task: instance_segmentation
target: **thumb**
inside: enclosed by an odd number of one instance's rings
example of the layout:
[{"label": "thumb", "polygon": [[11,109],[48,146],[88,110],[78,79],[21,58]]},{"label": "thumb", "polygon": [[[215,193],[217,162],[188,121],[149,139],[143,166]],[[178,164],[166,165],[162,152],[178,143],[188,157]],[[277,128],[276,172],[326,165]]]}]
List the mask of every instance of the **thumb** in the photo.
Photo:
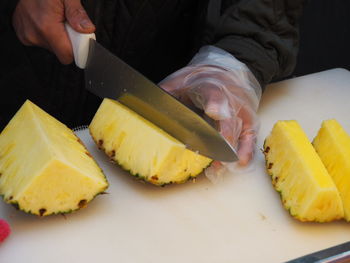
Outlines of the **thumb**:
[{"label": "thumb", "polygon": [[83,33],[92,33],[95,31],[95,27],[93,23],[92,23],[85,10],[81,4],[80,0],[66,0],[64,1],[65,7],[65,15],[68,22],[72,28],[78,32]]}]

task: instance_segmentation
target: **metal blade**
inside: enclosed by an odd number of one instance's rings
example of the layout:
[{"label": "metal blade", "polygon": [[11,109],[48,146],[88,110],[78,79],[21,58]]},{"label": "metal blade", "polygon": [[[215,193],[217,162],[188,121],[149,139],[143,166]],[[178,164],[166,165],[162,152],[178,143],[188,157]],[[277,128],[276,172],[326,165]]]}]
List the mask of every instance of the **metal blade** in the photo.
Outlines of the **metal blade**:
[{"label": "metal blade", "polygon": [[350,262],[350,242],[345,243],[312,253],[286,262],[284,263],[343,263]]},{"label": "metal blade", "polygon": [[235,151],[225,139],[209,124],[201,117],[165,91],[149,80],[125,63],[94,40],[90,40],[89,55],[85,72],[85,78],[86,88],[96,95],[102,98],[109,98],[117,100],[162,129],[186,145],[186,147],[203,155],[219,161],[230,162],[235,161],[238,159]]}]

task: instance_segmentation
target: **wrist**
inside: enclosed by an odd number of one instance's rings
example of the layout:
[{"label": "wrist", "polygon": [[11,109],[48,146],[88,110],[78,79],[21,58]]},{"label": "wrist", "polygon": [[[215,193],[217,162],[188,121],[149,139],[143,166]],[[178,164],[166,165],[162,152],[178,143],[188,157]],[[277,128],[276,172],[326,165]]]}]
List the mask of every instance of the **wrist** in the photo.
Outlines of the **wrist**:
[{"label": "wrist", "polygon": [[243,63],[236,59],[233,55],[222,49],[214,46],[208,45],[201,47],[200,49],[195,55],[189,63],[189,66],[198,65],[208,65],[217,66],[223,68],[230,71],[241,70],[249,70],[244,63]]}]

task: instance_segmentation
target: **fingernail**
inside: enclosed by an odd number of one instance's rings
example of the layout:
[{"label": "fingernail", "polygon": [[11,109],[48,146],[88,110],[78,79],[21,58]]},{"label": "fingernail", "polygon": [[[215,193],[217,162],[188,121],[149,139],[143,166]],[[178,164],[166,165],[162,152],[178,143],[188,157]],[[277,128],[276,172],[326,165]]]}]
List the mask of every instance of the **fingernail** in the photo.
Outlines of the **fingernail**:
[{"label": "fingernail", "polygon": [[90,29],[94,27],[94,26],[88,19],[84,19],[80,21],[80,26],[84,29]]}]

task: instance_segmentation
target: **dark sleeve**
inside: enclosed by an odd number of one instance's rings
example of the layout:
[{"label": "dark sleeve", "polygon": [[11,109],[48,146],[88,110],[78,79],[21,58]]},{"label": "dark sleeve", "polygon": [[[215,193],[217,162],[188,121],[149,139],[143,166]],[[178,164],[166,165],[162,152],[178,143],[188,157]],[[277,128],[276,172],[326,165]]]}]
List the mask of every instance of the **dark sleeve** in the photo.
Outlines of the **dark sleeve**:
[{"label": "dark sleeve", "polygon": [[219,7],[217,3],[221,1],[209,1],[208,11],[207,14],[209,27],[212,35],[210,36],[212,44],[229,52],[248,66],[263,87],[270,82],[287,76],[291,74],[295,67],[298,48],[298,20],[301,15],[305,0],[222,0]]},{"label": "dark sleeve", "polygon": [[0,31],[11,24],[12,15],[19,0],[2,0],[2,2],[0,5]]}]

